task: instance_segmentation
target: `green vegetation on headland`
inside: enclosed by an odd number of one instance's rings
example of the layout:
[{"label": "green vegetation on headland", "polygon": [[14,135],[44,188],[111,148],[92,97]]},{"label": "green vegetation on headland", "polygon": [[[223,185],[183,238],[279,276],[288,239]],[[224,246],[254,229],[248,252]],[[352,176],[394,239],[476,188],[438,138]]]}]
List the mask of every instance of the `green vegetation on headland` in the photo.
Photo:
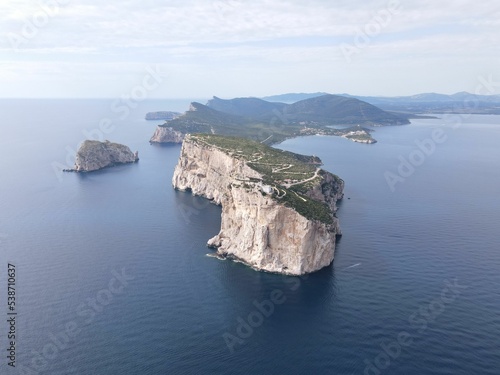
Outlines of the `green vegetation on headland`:
[{"label": "green vegetation on headland", "polygon": [[[386,112],[372,105],[356,99],[332,95],[321,95],[290,104],[271,102],[255,98],[241,98],[226,100],[215,97],[205,105],[195,102],[191,103],[190,109],[182,115],[164,123],[165,142],[179,142],[183,134],[191,134],[190,139],[195,142],[219,149],[232,157],[244,160],[247,165],[260,174],[261,179],[242,178],[231,185],[253,190],[270,197],[295,210],[306,218],[332,224],[333,220],[332,208],[343,183],[340,178],[322,170],[317,166],[321,164],[320,158],[300,155],[272,148],[268,146],[290,138],[309,135],[330,135],[341,136],[356,142],[371,143],[377,142],[371,137],[371,131],[362,126],[402,125],[410,123],[406,117]],[[324,198],[328,204],[318,199],[318,192],[327,192]],[[162,142],[160,136],[154,142]]]},{"label": "green vegetation on headland", "polygon": [[[194,142],[204,145],[217,148],[232,157],[245,161],[248,166],[261,174],[263,180],[247,179],[240,182],[240,186],[250,189],[259,189],[263,195],[267,195],[293,209],[308,219],[320,221],[329,224],[333,222],[331,209],[324,203],[315,200],[306,195],[308,191],[323,183],[323,176],[327,173],[319,168],[321,161],[318,157],[301,155],[273,148],[261,143],[249,139],[211,134],[194,134],[189,138]],[[335,180],[341,181],[338,176],[332,175]]]},{"label": "green vegetation on headland", "polygon": [[178,112],[166,111],[158,111],[156,112],[149,112],[145,115],[145,119],[148,120],[171,120],[180,115],[182,114]]},{"label": "green vegetation on headland", "polygon": [[[229,100],[220,99],[215,97],[205,105],[193,101],[189,110],[182,115],[162,125],[171,128],[184,134],[193,133],[207,133],[241,137],[263,142],[267,144],[278,143],[288,138],[306,135],[329,135],[342,136],[355,141],[369,143],[376,142],[370,135],[371,131],[360,126],[400,125],[409,123],[408,118],[386,112],[374,106],[356,99],[349,98],[333,95],[324,95],[289,104],[269,102],[255,98],[240,98]],[[348,128],[336,129],[330,126],[348,126]]]}]

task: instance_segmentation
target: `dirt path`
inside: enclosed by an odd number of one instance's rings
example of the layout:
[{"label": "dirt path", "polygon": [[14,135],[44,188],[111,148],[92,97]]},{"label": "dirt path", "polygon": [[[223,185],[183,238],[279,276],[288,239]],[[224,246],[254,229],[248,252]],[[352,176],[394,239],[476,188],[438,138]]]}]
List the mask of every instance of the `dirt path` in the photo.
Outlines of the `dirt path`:
[{"label": "dirt path", "polygon": [[307,179],[293,183],[289,184],[283,184],[283,186],[285,186],[287,188],[310,181],[311,181],[318,177],[318,176],[320,169],[321,168],[316,168],[316,170],[313,176]]}]

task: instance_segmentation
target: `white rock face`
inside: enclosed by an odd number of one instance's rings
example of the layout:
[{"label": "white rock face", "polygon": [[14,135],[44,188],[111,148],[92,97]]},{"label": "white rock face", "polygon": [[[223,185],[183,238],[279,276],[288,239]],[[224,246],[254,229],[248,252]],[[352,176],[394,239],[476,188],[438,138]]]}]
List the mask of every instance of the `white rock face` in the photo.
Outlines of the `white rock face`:
[{"label": "white rock face", "polygon": [[150,140],[151,143],[182,143],[184,138],[184,134],[178,131],[177,131],[170,127],[161,126],[157,126],[155,132]]},{"label": "white rock face", "polygon": [[138,152],[133,153],[130,148],[124,145],[107,141],[103,142],[90,140],[85,140],[80,146],[77,152],[76,157],[74,171],[79,172],[88,172],[97,170],[118,164],[138,162]]},{"label": "white rock face", "polygon": [[[333,262],[336,236],[340,234],[337,218],[333,217],[333,224],[327,224],[314,220],[310,220],[270,196],[262,194],[262,184],[246,185],[240,181],[249,178],[261,178],[260,174],[248,166],[245,161],[235,158],[212,146],[196,144],[188,134],[184,140],[179,161],[175,169],[172,181],[174,188],[181,190],[191,190],[193,194],[203,196],[222,205],[221,231],[217,235],[208,241],[208,246],[217,247],[218,254],[239,260],[259,270],[295,275],[299,275],[316,271]],[[310,191],[309,196],[329,204],[334,213],[336,209],[335,202],[342,197],[343,182],[325,171],[322,183]]]}]

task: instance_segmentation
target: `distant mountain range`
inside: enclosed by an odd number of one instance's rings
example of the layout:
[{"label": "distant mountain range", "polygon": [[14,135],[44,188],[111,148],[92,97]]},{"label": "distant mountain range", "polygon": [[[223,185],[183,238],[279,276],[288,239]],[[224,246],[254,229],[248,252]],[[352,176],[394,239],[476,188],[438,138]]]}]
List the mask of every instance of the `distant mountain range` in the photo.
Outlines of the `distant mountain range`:
[{"label": "distant mountain range", "polygon": [[207,102],[207,106],[212,109],[220,112],[232,115],[255,119],[261,121],[268,121],[277,115],[282,114],[287,106],[285,103],[271,102],[256,98],[238,98],[226,100],[215,96]]},{"label": "distant mountain range", "polygon": [[233,115],[256,119],[263,121],[269,121],[274,118],[285,123],[313,126],[344,125],[369,125],[376,126],[409,124],[408,117],[387,112],[375,106],[358,99],[329,94],[319,95],[290,104],[279,102],[271,102],[255,98],[239,98],[226,100],[215,97],[207,102],[207,106],[218,111]]},{"label": "distant mountain range", "polygon": [[[243,137],[270,143],[275,143],[291,137],[303,135],[319,134],[343,136],[357,142],[372,143],[376,141],[370,136],[370,131],[361,127],[368,126],[401,125],[409,123],[408,116],[387,112],[375,106],[357,99],[327,94],[313,97],[290,104],[279,102],[271,102],[256,98],[238,98],[226,100],[214,97],[205,105],[196,102],[192,102],[188,111],[162,125],[182,134],[193,133],[208,133]],[[332,125],[344,126],[344,129],[333,129]]]},{"label": "distant mountain range", "polygon": [[[477,95],[466,92],[460,92],[450,95],[434,93],[426,93],[409,96],[386,97],[370,96],[357,96],[346,94],[340,94],[340,96],[358,99],[376,106],[384,110],[412,114],[466,113],[485,114],[500,114],[500,95]],[[301,100],[325,95],[325,93],[320,92],[316,93],[292,93],[265,97],[264,99],[272,102],[277,101],[291,103]]]},{"label": "distant mountain range", "polygon": [[264,97],[260,99],[262,99],[271,102],[280,102],[290,104],[299,101],[316,97],[324,95],[328,95],[328,93],[322,92],[317,92],[315,93],[290,93],[278,95]]}]

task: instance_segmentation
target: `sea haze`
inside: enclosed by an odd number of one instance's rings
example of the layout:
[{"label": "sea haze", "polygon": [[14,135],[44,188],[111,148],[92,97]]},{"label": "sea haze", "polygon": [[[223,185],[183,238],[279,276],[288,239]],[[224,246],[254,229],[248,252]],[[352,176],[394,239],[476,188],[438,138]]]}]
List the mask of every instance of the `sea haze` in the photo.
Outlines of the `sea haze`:
[{"label": "sea haze", "polygon": [[[408,126],[377,128],[373,135],[379,143],[371,145],[358,144],[341,138],[316,136],[289,140],[275,147],[321,157],[326,168],[346,181],[345,197],[338,210],[343,236],[338,244],[333,265],[302,279],[258,272],[238,263],[207,257],[206,241],[219,231],[221,209],[207,201],[172,189],[171,179],[181,146],[148,145],[158,121],[144,121],[145,112],[163,110],[186,110],[187,101],[144,101],[127,115],[113,112],[111,100],[0,100],[0,288],[5,291],[7,262],[17,265],[17,370],[28,368],[50,375],[85,374],[376,374],[401,375],[439,374],[443,375],[498,374],[500,337],[499,313],[500,253],[498,248],[500,140],[500,117],[479,115],[414,121]],[[140,162],[88,174],[61,173],[58,167],[72,163],[72,155],[85,136],[96,137],[103,118],[112,121],[102,139],[123,143],[139,151]],[[277,289],[282,294],[281,303],[241,338],[241,324]],[[0,326],[0,350],[7,353],[7,323]],[[13,373],[4,354],[0,360],[1,373]],[[6,318],[6,295],[0,292],[0,310]],[[406,346],[399,353],[394,343],[403,334]],[[224,340],[231,335],[239,339],[229,348]],[[417,143],[428,145],[428,154],[420,153]],[[388,176],[399,176],[398,182],[388,185]],[[392,358],[385,354],[382,347],[392,348]],[[404,162],[419,164],[401,169]],[[73,335],[65,342],[69,326]],[[439,130],[439,143],[432,140]]]}]

